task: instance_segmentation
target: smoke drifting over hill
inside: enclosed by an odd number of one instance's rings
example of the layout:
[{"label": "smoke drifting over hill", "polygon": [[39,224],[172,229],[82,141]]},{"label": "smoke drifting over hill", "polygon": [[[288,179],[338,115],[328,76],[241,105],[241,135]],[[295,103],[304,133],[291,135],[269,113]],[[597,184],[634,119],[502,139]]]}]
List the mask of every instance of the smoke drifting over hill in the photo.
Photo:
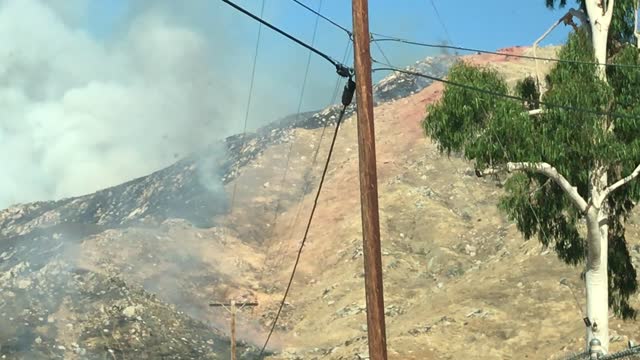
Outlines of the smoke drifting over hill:
[{"label": "smoke drifting over hill", "polygon": [[224,47],[225,33],[215,28],[224,26],[214,11],[207,15],[212,25],[207,29],[188,27],[183,19],[205,7],[205,1],[181,2],[179,12],[167,1],[135,1],[113,39],[102,39],[88,31],[87,22],[88,0],[0,0],[0,125],[0,164],[0,208],[18,202],[52,199],[87,193],[123,182],[166,166],[177,159],[235,131],[246,101],[246,81],[231,87],[228,67],[236,55],[229,51],[224,57],[215,52]]},{"label": "smoke drifting over hill", "polygon": [[[180,2],[165,0],[116,0],[105,2],[94,0],[0,0],[0,141],[2,148],[0,155],[0,208],[19,202],[56,199],[90,193],[158,170],[189,154],[242,130],[258,24],[219,1],[199,0]],[[263,29],[249,120],[249,130],[296,112],[307,63],[308,51],[267,29]],[[313,55],[302,103],[302,110],[315,110],[329,105],[338,78],[332,65]],[[264,17],[280,24],[283,13],[290,12],[304,25],[293,34],[310,43],[316,18],[296,5],[268,1]],[[316,39],[318,47],[336,58],[342,58],[349,39],[329,24],[320,22]],[[259,2],[240,1],[241,5],[259,14]],[[205,179],[209,188],[220,189],[217,179]]]},{"label": "smoke drifting over hill", "polygon": [[[233,116],[234,93],[230,89],[216,85],[224,81],[211,65],[214,55],[212,44],[202,34],[171,21],[165,12],[146,7],[132,16],[124,34],[111,42],[97,40],[88,31],[75,26],[82,18],[86,1],[58,1],[49,6],[44,1],[26,0],[0,1],[0,106],[2,113],[0,124],[1,161],[3,168],[0,177],[0,207],[19,202],[57,198],[87,193],[143,175],[169,164],[176,158],[229,133],[233,129],[223,120]],[[227,105],[224,118],[219,104]]]}]

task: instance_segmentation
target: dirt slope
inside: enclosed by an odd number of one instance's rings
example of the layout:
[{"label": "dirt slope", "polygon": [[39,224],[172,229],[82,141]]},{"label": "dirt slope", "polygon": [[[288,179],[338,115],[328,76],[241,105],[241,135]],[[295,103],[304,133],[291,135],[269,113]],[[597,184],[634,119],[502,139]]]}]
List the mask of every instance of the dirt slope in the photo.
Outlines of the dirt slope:
[{"label": "dirt slope", "polygon": [[[456,158],[447,159],[437,152],[435,145],[423,136],[420,124],[425,115],[425,105],[437,100],[443,90],[441,84],[434,84],[412,96],[380,105],[375,109],[385,289],[390,357],[394,359],[504,359],[527,358],[544,359],[582,348],[584,298],[578,269],[563,265],[552,252],[542,250],[535,240],[527,242],[497,209],[497,200],[502,191],[495,182],[475,178],[470,164]],[[280,323],[279,339],[289,353],[273,358],[294,358],[294,353],[305,359],[355,359],[366,354],[366,341],[357,163],[355,119],[348,119],[340,131],[335,153],[298,274]],[[288,194],[295,195],[303,182],[300,176],[309,162],[310,146],[320,137],[320,130],[295,132],[290,175],[284,187],[275,181],[282,172],[281,162],[287,146],[269,148],[238,180],[243,192],[233,221],[247,225],[239,232],[248,236],[255,224],[251,221],[255,211],[269,208],[274,198]],[[295,217],[297,207],[294,200],[279,217],[274,236],[268,237],[270,276],[262,281],[264,287],[285,283],[306,221],[298,220],[293,238],[289,227]],[[465,58],[471,63],[494,66],[511,82],[533,72],[533,62],[497,56],[472,56]],[[639,323],[612,320],[613,350],[624,347],[629,336],[640,334]],[[629,236],[635,259],[640,260],[638,230],[633,224]],[[258,295],[263,308],[274,308],[281,293]],[[301,217],[306,218],[314,195],[304,197]],[[508,51],[523,53],[528,49],[516,48]],[[544,55],[552,56],[553,49],[547,49]],[[551,64],[541,64],[546,70]]]},{"label": "dirt slope", "polygon": [[[63,358],[76,355],[84,348],[94,358],[152,358],[164,353],[169,358],[226,358],[227,342],[218,335],[227,334],[228,318],[225,312],[208,308],[209,301],[231,299],[258,300],[260,306],[239,316],[238,334],[243,344],[262,345],[283,293],[308,216],[338,109],[333,107],[314,114],[284,120],[247,137],[249,145],[243,150],[238,136],[227,139],[227,158],[193,156],[154,174],[85,197],[22,205],[0,212],[0,270],[9,275],[0,276],[0,325],[0,343],[14,343],[14,347],[0,347],[0,355]],[[419,127],[428,105],[440,98],[443,86],[392,74],[375,88],[379,105],[375,108],[382,240],[389,355],[391,359],[545,359],[582,349],[584,296],[578,269],[564,265],[535,241],[526,242],[495,205],[502,190],[494,180],[475,178],[471,164],[458,158],[441,156]],[[353,107],[340,132],[317,212],[297,274],[270,348],[277,353],[271,359],[365,359],[367,355],[361,241],[357,142]],[[464,60],[497,68],[510,82],[534,73],[534,62],[501,56],[473,55]],[[640,323],[612,320],[612,350],[621,349],[630,337],[640,341]],[[420,61],[414,68],[441,77],[452,60],[443,58]],[[627,232],[636,265],[640,259],[640,230],[635,216]],[[65,321],[79,326],[42,326],[49,315],[62,314]],[[49,306],[40,304],[52,294],[67,294]],[[237,199],[232,209],[225,200],[237,185]],[[12,316],[28,303],[34,315]],[[310,168],[317,142],[323,138],[315,167]],[[202,178],[221,176],[221,183],[202,184]],[[57,279],[42,290],[36,279]],[[122,314],[130,306],[142,320]],[[244,359],[252,358],[250,347],[242,346]],[[505,49],[514,53],[530,53],[530,48]],[[555,49],[544,49],[540,56],[553,56]],[[85,322],[86,314],[95,314],[96,322]],[[102,328],[105,322],[112,326],[107,334]],[[551,63],[540,64],[546,72]]]}]

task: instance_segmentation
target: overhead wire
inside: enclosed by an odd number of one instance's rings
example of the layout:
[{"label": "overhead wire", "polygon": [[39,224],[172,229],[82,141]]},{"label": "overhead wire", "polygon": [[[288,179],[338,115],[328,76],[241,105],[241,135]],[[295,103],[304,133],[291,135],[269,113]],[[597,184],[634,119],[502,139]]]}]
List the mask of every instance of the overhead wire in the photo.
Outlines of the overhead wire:
[{"label": "overhead wire", "polygon": [[330,23],[348,34],[351,39],[353,35],[352,31],[341,25],[329,18],[323,15],[320,11],[321,10],[315,10],[298,0],[292,0],[292,1],[313,13],[319,17]]},{"label": "overhead wire", "polygon": [[[302,210],[303,204],[302,200],[307,192],[311,183],[310,181],[305,181],[304,187],[298,199],[298,205],[293,219],[289,226],[290,231],[288,235],[285,239],[289,239],[293,237],[294,231]],[[314,153],[310,167],[303,179],[304,181],[315,165],[316,165],[320,147],[324,138],[329,121],[325,121],[317,144],[314,150]],[[341,82],[341,78],[338,78],[333,93],[330,104],[334,104],[336,100]],[[350,40],[347,44],[343,58],[343,63],[346,63],[347,57],[351,48],[352,43]]]},{"label": "overhead wire", "polygon": [[[422,77],[435,81],[441,82],[453,86],[460,87],[465,89],[498,97],[521,101],[526,101],[526,99],[517,96],[496,92],[489,90],[483,89],[468,85],[459,83],[420,73],[401,69],[380,62],[372,59],[373,62],[389,66],[389,68],[377,68],[372,71],[378,71],[382,70],[389,71],[396,71],[410,75]],[[539,102],[540,104],[550,108],[558,108],[571,111],[586,113],[594,115],[630,118],[635,119],[640,119],[637,117],[628,116],[624,114],[620,114],[606,113],[582,108],[553,104],[545,102]],[[539,216],[529,201],[528,203],[538,224],[541,224]],[[505,152],[506,154],[506,149],[495,132],[496,139]],[[545,232],[541,227],[540,229],[544,238],[549,239],[548,235]]]},{"label": "overhead wire", "polygon": [[[266,341],[260,352],[260,357],[264,352],[272,335],[283,308],[294,278],[295,274],[317,205],[318,199],[323,185],[335,144],[340,124],[344,116],[348,104],[344,104],[344,94],[343,97],[343,107],[338,118],[330,148],[307,225],[285,293]],[[351,79],[354,70],[346,67],[328,55],[302,41],[262,19],[264,8],[264,0],[263,0],[260,18],[229,0],[221,0],[232,7],[282,35],[322,57],[336,67],[337,73],[343,77],[349,77],[349,86],[355,86]],[[634,65],[620,64],[602,64],[587,62],[538,57],[523,55],[503,53],[446,45],[438,45],[422,43],[375,34],[377,36],[384,36],[384,39],[372,39],[373,42],[390,41],[399,42],[414,45],[438,48],[445,48],[464,51],[468,51],[513,57],[589,65],[599,65],[638,68]],[[416,72],[396,68],[388,64],[383,64],[390,67],[373,69],[373,71],[393,71],[421,77],[495,96],[521,101],[526,101],[526,99],[511,95],[499,93],[484,89],[462,84]],[[541,105],[573,111],[593,114],[637,119],[636,117],[607,113],[573,107],[539,102]],[[245,136],[254,81],[257,56],[259,46],[261,30],[260,25],[254,59],[247,111],[244,124],[243,137]],[[339,27],[351,36],[350,31],[322,15],[317,11],[317,15]],[[237,181],[234,185],[233,199],[234,201],[237,187]],[[298,1],[292,0],[300,5],[309,8]],[[378,47],[385,58],[389,62],[382,50]],[[350,95],[353,96],[353,88]]]},{"label": "overhead wire", "polygon": [[439,12],[434,0],[429,0],[432,7],[438,20],[444,31],[445,35],[446,38],[449,44],[453,44],[453,42],[446,25],[443,20]]},{"label": "overhead wire", "polygon": [[318,200],[326,175],[335,144],[339,127],[348,106],[351,102],[355,91],[355,83],[352,79],[354,73],[353,68],[344,65],[321,51],[262,19],[262,14],[259,17],[229,0],[221,0],[225,3],[244,14],[275,31],[292,41],[304,47],[320,56],[335,66],[337,74],[344,78],[348,78],[348,82],[344,90],[342,98],[343,107],[339,115],[332,140],[327,157],[314,202],[306,228],[286,290],[271,328],[259,356],[262,356],[275,329],[276,325],[285,303],[294,278],[304,245],[306,241],[314,214],[317,207]]},{"label": "overhead wire", "polygon": [[373,35],[371,41],[374,42],[394,42],[417,46],[432,48],[456,50],[469,52],[473,52],[481,54],[488,54],[509,57],[553,62],[582,65],[598,65],[611,67],[630,68],[635,69],[640,68],[638,65],[628,64],[604,63],[572,60],[544,57],[538,57],[529,55],[500,52],[458,46],[439,44],[426,43],[409,40],[390,36],[376,33],[370,33]]},{"label": "overhead wire", "polygon": [[[261,22],[258,26],[258,30],[254,52],[253,57],[252,69],[250,77],[250,81],[246,108],[244,117],[242,134],[240,140],[241,143],[239,152],[242,154],[246,146],[245,141],[251,107],[257,65],[258,55],[260,47],[262,28]],[[233,213],[233,209],[236,201],[237,189],[239,181],[236,179],[233,184],[230,208],[230,213]],[[260,16],[263,17],[266,0],[262,0],[260,11]],[[238,171],[239,163],[236,163],[235,173]]]},{"label": "overhead wire", "polygon": [[[247,102],[245,114],[242,134],[240,139],[241,143],[240,154],[244,151],[245,144],[245,140],[249,116],[251,107],[257,64],[260,42],[261,40],[262,24],[259,24],[257,37],[254,52],[250,82]],[[238,181],[234,181],[232,193],[231,204],[231,210],[232,212],[235,203],[237,191]],[[265,0],[262,0],[262,3],[260,12],[260,16],[263,16],[265,7]],[[237,166],[236,169],[237,172]]]},{"label": "overhead wire", "polygon": [[[453,86],[497,97],[525,102],[527,99],[517,96],[480,88],[473,86],[456,82],[422,73],[408,70],[401,69],[374,59],[372,61],[378,64],[385,65],[386,67],[375,68],[371,71],[394,71],[414,76],[421,77]],[[622,118],[640,120],[640,117],[625,114],[606,112],[578,107],[563,105],[540,101],[537,102],[537,103],[548,108],[553,108],[599,116],[608,116],[616,118]]]},{"label": "overhead wire", "polygon": [[298,250],[296,258],[285,292],[266,340],[259,355],[260,358],[263,354],[274,331],[292,285],[305,243],[307,239],[313,218],[318,205],[318,201],[324,182],[328,169],[335,145],[339,128],[345,114],[347,107],[351,103],[355,89],[355,83],[350,77],[346,86],[342,97],[342,102],[343,106],[337,120],[333,136],[323,170],[314,201],[305,230],[303,237]]},{"label": "overhead wire", "polygon": [[[411,75],[420,76],[436,81],[440,81],[449,85],[461,87],[466,89],[480,92],[500,97],[523,101],[527,100],[526,99],[506,94],[497,93],[490,91],[465,85],[415,72],[407,71],[395,68],[395,71]],[[608,360],[621,359],[640,354],[640,346],[632,346],[627,349],[601,357],[602,360]],[[590,113],[596,115],[600,115],[622,117],[626,117],[634,119],[640,119],[637,117],[630,117],[619,114],[604,113],[580,108],[562,106],[540,102],[540,104],[549,107],[561,108],[566,110]],[[526,201],[535,218],[537,223],[541,225],[541,220],[531,202]],[[571,360],[576,359],[585,359],[589,356],[588,352],[582,352],[570,357]],[[498,135],[494,132],[495,137],[498,143],[506,154],[507,152],[506,148],[500,139]],[[542,227],[538,228],[545,239],[550,240],[549,236]],[[580,305],[571,288],[569,288],[578,306]],[[388,69],[380,68],[373,70],[392,70],[394,67]],[[614,66],[622,66],[625,64],[607,64]],[[377,63],[381,63],[374,60],[372,60]],[[388,63],[383,65],[389,65]]]},{"label": "overhead wire", "polygon": [[[327,128],[329,124],[329,121],[325,121],[323,125],[323,129],[321,133],[319,143],[316,147],[314,151],[314,156],[312,162],[312,169],[314,165],[315,165],[319,151],[319,146],[323,139]],[[341,82],[341,80],[339,77],[336,82],[333,94],[331,100],[331,104],[335,104],[338,95]],[[343,63],[347,63],[347,59],[351,49],[352,42],[350,40],[347,44],[343,57]]]},{"label": "overhead wire", "polygon": [[315,53],[335,66],[337,73],[343,77],[347,77],[353,74],[353,69],[347,67],[337,61],[330,56],[290,34],[270,23],[262,19],[262,16],[257,16],[249,11],[229,0],[221,0],[235,9],[257,21],[283,36]]},{"label": "overhead wire", "polygon": [[[526,99],[504,94],[498,93],[491,91],[486,91],[483,89],[472,87],[467,85],[454,82],[426,75],[426,77],[434,81],[440,81],[445,83],[449,85],[462,87],[466,89],[501,97],[518,100],[523,101]],[[542,224],[539,216],[537,212],[531,203],[531,201],[526,201],[537,223],[540,227],[539,228],[542,235],[547,241],[551,239],[546,232],[540,225]],[[505,146],[501,141],[499,136],[494,132],[495,138],[502,149],[506,155],[507,151]],[[400,71],[398,72],[406,73],[410,75],[414,75],[419,76],[424,74],[408,71]],[[579,108],[571,108],[571,110],[576,110]],[[592,113],[599,114],[596,112],[589,112]],[[379,63],[373,59],[372,61]],[[549,106],[549,103],[544,105]]]},{"label": "overhead wire", "polygon": [[391,63],[391,62],[378,42],[374,42],[375,45],[387,63]]},{"label": "overhead wire", "polygon": [[[307,83],[311,61],[312,52],[309,51],[306,64],[299,98],[297,108],[295,122],[299,121]],[[289,166],[292,152],[295,141],[295,132],[294,137],[290,142],[286,157],[284,170],[281,182],[281,187],[285,184],[289,171]],[[275,232],[279,216],[281,201],[279,197],[274,212],[274,217],[272,221],[271,232],[271,236]],[[311,47],[315,45],[320,16],[316,16],[313,32],[311,43]],[[322,8],[323,0],[320,0],[318,7],[319,12]],[[339,77],[336,82],[338,84],[340,79]],[[269,257],[270,256],[265,257],[265,262]]]},{"label": "overhead wire", "polygon": [[[508,53],[459,46],[439,44],[434,44],[415,41],[373,32],[371,32],[371,42],[395,42],[424,47],[444,49],[454,50],[484,54],[498,55],[508,57],[563,63],[585,65],[599,65],[612,67],[631,68],[639,68],[639,66],[631,64],[619,64],[592,62],[533,56],[529,55]],[[319,16],[330,23],[346,32],[351,37],[353,36],[351,31],[328,17],[313,9],[298,0],[291,0]],[[439,21],[443,27],[450,44],[452,44],[452,40],[435,4],[432,0],[430,0]],[[222,0],[226,2],[227,0]]]}]

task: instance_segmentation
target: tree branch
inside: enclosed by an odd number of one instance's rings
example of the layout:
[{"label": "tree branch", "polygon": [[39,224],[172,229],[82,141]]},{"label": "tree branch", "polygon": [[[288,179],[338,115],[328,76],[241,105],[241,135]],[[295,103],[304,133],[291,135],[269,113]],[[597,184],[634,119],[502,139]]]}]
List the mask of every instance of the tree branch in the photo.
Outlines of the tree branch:
[{"label": "tree branch", "polygon": [[587,19],[585,15],[582,11],[571,8],[568,12],[559,19],[547,30],[533,43],[533,54],[535,58],[536,77],[538,84],[538,89],[540,93],[540,98],[544,94],[545,88],[540,85],[540,80],[541,70],[540,70],[536,52],[539,43],[547,37],[559,24],[564,23],[565,25],[572,24],[575,29],[575,24],[573,21],[573,16],[579,19],[584,26],[587,22]]},{"label": "tree branch", "polygon": [[631,174],[619,180],[610,186],[605,189],[602,195],[603,200],[614,191],[619,188],[623,186],[636,178],[640,175],[640,165],[638,165]]},{"label": "tree branch", "polygon": [[610,21],[611,21],[615,0],[609,0],[607,3],[607,16],[609,20]]},{"label": "tree branch", "polygon": [[573,8],[572,8],[568,10],[568,13],[575,17],[579,19],[581,23],[581,25],[584,25],[588,23],[588,20],[584,13],[580,10],[577,10]]},{"label": "tree branch", "polygon": [[560,186],[578,208],[582,212],[586,212],[588,204],[587,203],[578,192],[576,187],[574,186],[561,174],[554,167],[547,163],[543,162],[536,163],[522,162],[510,162],[506,164],[508,172],[519,171],[532,171],[546,176],[555,182],[559,186]]},{"label": "tree branch", "polygon": [[481,177],[488,176],[504,172],[497,168],[489,168],[482,170],[480,170],[476,168],[475,171],[475,173],[477,177]]}]

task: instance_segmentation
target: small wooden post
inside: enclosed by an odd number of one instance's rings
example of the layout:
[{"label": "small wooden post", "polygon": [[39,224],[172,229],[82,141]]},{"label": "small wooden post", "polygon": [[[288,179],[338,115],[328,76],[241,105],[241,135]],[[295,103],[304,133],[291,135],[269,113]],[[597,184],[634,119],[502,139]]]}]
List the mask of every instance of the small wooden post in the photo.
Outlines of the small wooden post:
[{"label": "small wooden post", "polygon": [[231,360],[236,360],[236,315],[237,309],[235,305],[235,301],[231,301],[231,316],[232,314],[231,321]]},{"label": "small wooden post", "polygon": [[209,306],[214,307],[222,307],[226,310],[231,314],[231,335],[230,337],[231,347],[230,351],[231,355],[231,360],[236,360],[236,316],[238,308],[243,309],[241,308],[248,307],[253,307],[258,306],[258,302],[236,302],[232,300],[230,303],[210,303]]}]

